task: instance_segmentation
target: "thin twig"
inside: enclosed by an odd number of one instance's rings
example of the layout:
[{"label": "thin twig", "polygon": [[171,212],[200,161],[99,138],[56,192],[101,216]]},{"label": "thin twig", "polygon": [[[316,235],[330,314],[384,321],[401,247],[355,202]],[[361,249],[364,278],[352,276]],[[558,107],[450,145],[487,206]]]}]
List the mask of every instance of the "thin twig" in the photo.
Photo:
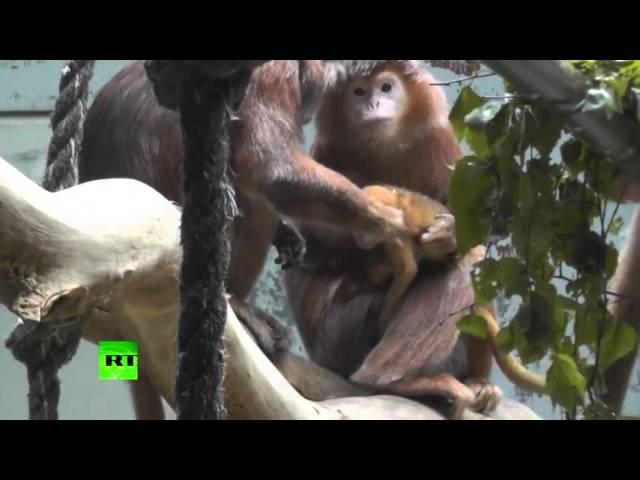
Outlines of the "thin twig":
[{"label": "thin twig", "polygon": [[436,86],[449,86],[457,83],[461,83],[467,81],[472,81],[478,78],[483,78],[487,77],[496,76],[496,73],[490,73],[480,74],[476,73],[476,74],[470,76],[452,80],[443,82],[434,82],[429,85]]},{"label": "thin twig", "polygon": [[449,314],[449,316],[453,316],[463,312],[466,310],[468,310],[472,309],[475,305],[475,303],[473,303],[469,305],[460,309]]},{"label": "thin twig", "polygon": [[640,300],[640,296],[636,295],[621,294],[612,291],[606,290],[604,294],[609,295],[619,298],[623,299],[627,299]]},{"label": "thin twig", "polygon": [[509,94],[509,95],[484,96],[480,96],[481,99],[486,100],[503,100],[522,99],[527,99],[528,97],[521,95],[513,95]]}]

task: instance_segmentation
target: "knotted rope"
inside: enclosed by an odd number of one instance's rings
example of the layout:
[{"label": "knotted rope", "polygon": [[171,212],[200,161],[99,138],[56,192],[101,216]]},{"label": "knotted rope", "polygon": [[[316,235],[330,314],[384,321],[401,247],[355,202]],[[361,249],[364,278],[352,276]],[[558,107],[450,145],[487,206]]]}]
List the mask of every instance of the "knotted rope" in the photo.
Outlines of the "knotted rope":
[{"label": "knotted rope", "polygon": [[229,231],[230,222],[236,213],[234,190],[228,176],[230,114],[238,106],[244,95],[254,68],[264,62],[252,60],[154,60],[145,62],[145,68],[159,102],[163,106],[180,112],[185,152],[183,184],[184,197],[181,226],[183,253],[180,288],[181,300],[181,314],[178,327],[178,348],[176,386],[177,419],[223,419],[225,415],[222,386],[224,370],[224,335],[227,303],[224,295],[230,254]]},{"label": "knotted rope", "polygon": [[[29,388],[29,420],[56,420],[58,416],[58,407],[60,391],[59,369],[71,360],[76,353],[81,337],[81,329],[78,322],[63,326],[29,322],[19,324],[11,333],[5,344],[17,360],[26,365]],[[78,180],[77,168],[78,154],[83,134],[83,125],[87,110],[88,88],[93,72],[95,60],[68,60],[63,68],[59,88],[59,93],[51,119],[53,134],[50,142],[42,187],[49,191],[58,191],[77,184]]]}]

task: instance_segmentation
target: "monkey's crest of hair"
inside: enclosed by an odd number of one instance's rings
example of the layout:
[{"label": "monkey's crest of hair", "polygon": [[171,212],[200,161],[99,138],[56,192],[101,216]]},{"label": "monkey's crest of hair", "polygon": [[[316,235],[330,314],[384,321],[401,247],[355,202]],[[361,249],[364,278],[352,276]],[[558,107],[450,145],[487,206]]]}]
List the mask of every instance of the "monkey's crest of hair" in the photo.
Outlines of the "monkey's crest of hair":
[{"label": "monkey's crest of hair", "polygon": [[423,62],[419,60],[341,60],[339,62],[344,69],[343,73],[345,80],[362,77],[367,77],[384,68],[396,71],[408,80],[416,81],[420,81],[425,72],[424,68],[422,68]]}]

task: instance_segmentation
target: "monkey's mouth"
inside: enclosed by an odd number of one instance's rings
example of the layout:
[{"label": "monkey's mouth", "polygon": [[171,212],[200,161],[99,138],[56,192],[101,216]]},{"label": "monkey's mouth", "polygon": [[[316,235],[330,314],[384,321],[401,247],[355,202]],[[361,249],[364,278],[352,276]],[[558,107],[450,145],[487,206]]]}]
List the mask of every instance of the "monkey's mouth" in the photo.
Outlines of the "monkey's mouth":
[{"label": "monkey's mouth", "polygon": [[360,122],[358,123],[369,125],[382,125],[387,124],[391,122],[393,118],[388,116],[372,114],[365,114],[360,117]]}]

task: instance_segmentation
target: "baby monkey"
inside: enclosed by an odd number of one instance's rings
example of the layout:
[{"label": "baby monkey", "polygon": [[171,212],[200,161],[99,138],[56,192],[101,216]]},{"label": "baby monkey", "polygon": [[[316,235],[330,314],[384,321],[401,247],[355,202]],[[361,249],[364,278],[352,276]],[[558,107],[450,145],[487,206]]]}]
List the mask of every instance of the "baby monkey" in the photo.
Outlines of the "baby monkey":
[{"label": "baby monkey", "polygon": [[[364,192],[373,198],[387,205],[398,209],[403,212],[408,234],[386,240],[383,244],[387,257],[386,261],[379,262],[367,272],[371,281],[378,286],[392,277],[392,281],[384,297],[381,315],[383,322],[388,322],[397,304],[413,281],[417,273],[419,262],[425,259],[436,261],[451,256],[451,248],[437,242],[424,243],[419,240],[437,221],[439,216],[450,213],[444,205],[423,194],[392,186],[373,185],[362,188]],[[541,394],[547,393],[546,382],[542,376],[528,370],[512,354],[506,355],[499,354],[496,344],[496,338],[500,330],[500,326],[490,308],[479,306],[475,306],[475,313],[484,318],[487,328],[487,333],[494,357],[506,377],[518,387]]]},{"label": "baby monkey", "polygon": [[383,319],[387,320],[394,310],[397,303],[402,297],[413,281],[418,271],[418,264],[422,259],[440,260],[448,256],[451,249],[439,247],[438,242],[422,243],[419,238],[433,226],[440,215],[450,213],[444,205],[425,195],[394,186],[380,185],[371,185],[363,188],[364,192],[374,199],[403,212],[404,220],[408,233],[404,235],[399,235],[383,242],[383,246],[387,256],[387,260],[377,264],[369,272],[370,280],[377,285],[387,281],[391,277],[392,281],[385,295],[381,315]]}]

